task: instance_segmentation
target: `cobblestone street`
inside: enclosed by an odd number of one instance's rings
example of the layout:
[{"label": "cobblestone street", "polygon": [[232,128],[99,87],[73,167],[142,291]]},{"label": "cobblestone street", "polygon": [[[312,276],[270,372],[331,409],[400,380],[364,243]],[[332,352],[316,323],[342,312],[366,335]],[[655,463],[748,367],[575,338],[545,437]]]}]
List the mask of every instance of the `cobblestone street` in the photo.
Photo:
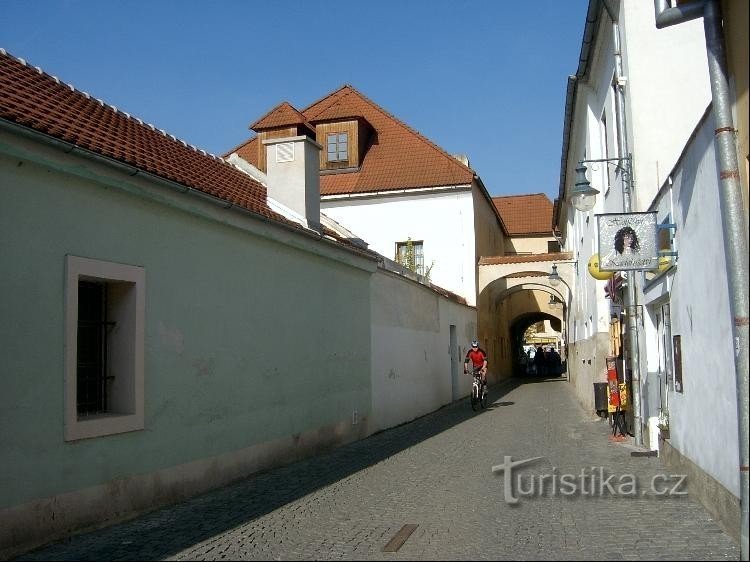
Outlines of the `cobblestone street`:
[{"label": "cobblestone street", "polygon": [[[256,476],[226,488],[116,526],[72,538],[20,557],[25,560],[64,560],[377,559],[691,559],[724,560],[739,559],[739,548],[714,522],[699,503],[688,496],[659,496],[650,487],[654,475],[669,474],[657,457],[631,457],[632,445],[608,441],[609,425],[580,409],[566,380],[539,380],[507,384],[491,389],[489,410],[473,413],[466,399],[415,421],[332,452]],[[513,472],[524,476],[578,474],[603,467],[605,474],[638,476],[636,495],[568,495],[548,491],[544,496],[520,495],[517,505],[507,504],[504,476],[491,470],[508,456],[520,460],[543,457]],[[397,552],[383,552],[383,547],[406,524],[418,525]]]}]

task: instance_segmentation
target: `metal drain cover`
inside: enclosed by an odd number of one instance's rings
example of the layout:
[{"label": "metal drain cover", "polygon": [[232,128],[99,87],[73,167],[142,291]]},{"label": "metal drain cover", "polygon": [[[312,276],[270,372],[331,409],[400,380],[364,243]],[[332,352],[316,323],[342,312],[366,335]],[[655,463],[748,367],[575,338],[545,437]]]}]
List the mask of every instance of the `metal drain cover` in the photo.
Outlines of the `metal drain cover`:
[{"label": "metal drain cover", "polygon": [[418,525],[414,524],[405,524],[382,549],[383,552],[395,552],[399,550],[414,531],[417,529]]}]

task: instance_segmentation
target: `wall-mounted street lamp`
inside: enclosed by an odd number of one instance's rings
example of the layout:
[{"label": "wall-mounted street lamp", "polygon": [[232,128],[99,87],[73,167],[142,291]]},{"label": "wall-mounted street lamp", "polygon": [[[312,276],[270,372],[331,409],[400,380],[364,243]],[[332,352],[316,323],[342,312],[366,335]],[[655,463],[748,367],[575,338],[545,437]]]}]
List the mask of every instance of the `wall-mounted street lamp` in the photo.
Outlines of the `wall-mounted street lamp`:
[{"label": "wall-mounted street lamp", "polygon": [[595,197],[601,192],[591,186],[590,182],[586,178],[586,172],[587,168],[583,164],[582,160],[576,170],[576,181],[574,186],[570,193],[571,203],[577,210],[584,212],[592,210],[595,204]]},{"label": "wall-mounted street lamp", "polygon": [[[585,212],[590,211],[594,208],[596,197],[600,191],[592,187],[586,176],[587,167],[583,164],[588,163],[608,162],[613,164],[623,172],[623,181],[626,185],[626,189],[629,189],[631,156],[617,158],[582,160],[578,164],[576,171],[576,179],[574,187],[569,191],[570,198],[572,206],[580,211]],[[624,165],[619,164],[624,161]]]},{"label": "wall-mounted street lamp", "polygon": [[[623,157],[585,160],[579,161],[579,165],[576,169],[576,184],[570,192],[571,204],[578,210],[586,212],[593,209],[599,191],[591,187],[590,183],[586,178],[586,170],[585,163],[604,162],[614,164],[622,173],[623,201],[623,212],[631,213],[632,176],[632,154]],[[630,360],[634,422],[633,431],[635,446],[642,446],[641,396],[640,381],[640,364],[638,348],[638,324],[636,318],[636,275],[630,275],[627,287],[627,330],[630,342]],[[550,284],[554,283],[551,276],[556,275],[556,267],[553,265],[553,273],[550,277]]]},{"label": "wall-mounted street lamp", "polygon": [[567,287],[570,292],[572,298],[572,290],[568,284],[559,274],[557,270],[557,264],[553,264],[552,271],[548,277],[548,281],[552,287],[558,287],[561,282]]},{"label": "wall-mounted street lamp", "polygon": [[555,287],[559,285],[561,279],[557,271],[557,266],[555,263],[552,268],[552,272],[548,277],[551,286]]}]

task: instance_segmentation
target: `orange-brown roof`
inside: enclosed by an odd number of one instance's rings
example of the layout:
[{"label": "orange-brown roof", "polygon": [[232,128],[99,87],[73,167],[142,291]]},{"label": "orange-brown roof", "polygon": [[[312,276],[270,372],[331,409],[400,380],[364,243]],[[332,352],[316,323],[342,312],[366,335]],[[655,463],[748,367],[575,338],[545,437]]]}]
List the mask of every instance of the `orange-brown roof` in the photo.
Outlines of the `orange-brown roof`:
[{"label": "orange-brown roof", "polygon": [[480,265],[498,265],[505,264],[528,263],[548,261],[562,261],[571,260],[573,255],[572,252],[562,252],[558,253],[534,254],[502,256],[493,256],[481,257],[478,263]]},{"label": "orange-brown roof", "polygon": [[258,131],[271,128],[298,125],[304,125],[314,132],[314,126],[308,123],[304,115],[303,115],[287,102],[285,101],[274,108],[249,127],[253,130]]},{"label": "orange-brown roof", "polygon": [[0,49],[0,118],[36,131],[158,176],[211,195],[263,216],[288,224],[294,224],[267,207],[265,187],[220,158],[208,154],[179,140],[68,85]]},{"label": "orange-brown roof", "polygon": [[[301,113],[310,122],[342,118],[362,118],[370,124],[375,131],[378,140],[367,148],[359,169],[347,173],[325,174],[321,176],[321,195],[347,194],[402,189],[463,185],[470,185],[474,177],[474,171],[454,158],[429,140],[390,114],[348,84],[333,93],[314,103]],[[258,165],[257,140],[255,136],[235,150],[240,156],[254,165]]]},{"label": "orange-brown roof", "polygon": [[493,201],[505,224],[510,236],[548,235],[552,237],[552,226],[553,204],[545,194],[539,193],[535,194],[493,197]]}]

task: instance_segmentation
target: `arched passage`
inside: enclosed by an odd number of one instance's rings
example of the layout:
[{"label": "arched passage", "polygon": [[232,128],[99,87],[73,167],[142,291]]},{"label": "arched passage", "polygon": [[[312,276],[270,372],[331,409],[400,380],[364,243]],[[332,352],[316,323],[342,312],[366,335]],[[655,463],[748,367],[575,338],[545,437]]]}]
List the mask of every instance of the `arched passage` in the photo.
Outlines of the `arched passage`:
[{"label": "arched passage", "polygon": [[[510,327],[512,350],[514,360],[513,371],[514,376],[524,376],[532,372],[526,367],[527,361],[533,359],[536,352],[527,353],[528,347],[537,347],[542,344],[544,347],[553,346],[557,351],[562,337],[562,323],[561,319],[546,312],[536,311],[523,313],[512,320]],[[555,334],[553,338],[531,339],[525,339],[525,335],[529,327],[543,321],[548,321],[552,330]],[[526,355],[521,362],[521,354]]]},{"label": "arched passage", "polygon": [[548,280],[549,273],[545,271],[521,271],[497,278],[485,284],[479,299],[479,333],[489,355],[491,364],[496,366],[496,377],[503,378],[520,374],[520,352],[524,330],[530,325],[543,320],[548,320],[552,329],[560,334],[555,341],[564,341],[567,310],[565,304],[568,300],[565,287],[560,288],[551,286]]}]

